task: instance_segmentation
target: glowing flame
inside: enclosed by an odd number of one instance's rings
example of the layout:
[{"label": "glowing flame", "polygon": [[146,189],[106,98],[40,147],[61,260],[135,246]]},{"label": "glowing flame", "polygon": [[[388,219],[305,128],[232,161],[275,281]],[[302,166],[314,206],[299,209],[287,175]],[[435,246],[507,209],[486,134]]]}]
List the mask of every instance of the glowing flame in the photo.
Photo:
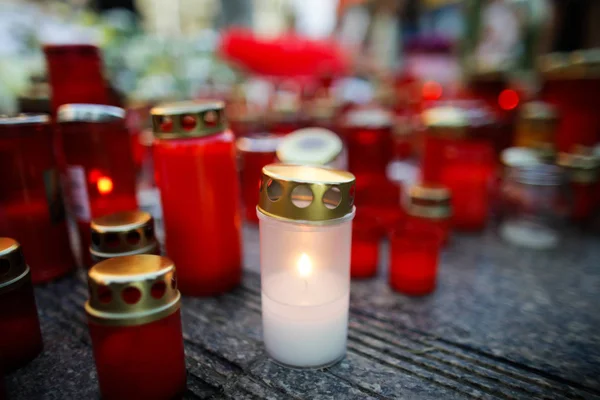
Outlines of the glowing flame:
[{"label": "glowing flame", "polygon": [[518,106],[520,100],[518,94],[515,90],[509,89],[505,89],[499,94],[498,101],[499,105],[502,109],[507,111],[514,109]]},{"label": "glowing flame", "polygon": [[436,100],[440,99],[443,93],[443,89],[441,85],[437,82],[433,81],[428,81],[423,84],[422,89],[422,97],[426,100]]},{"label": "glowing flame", "polygon": [[302,253],[302,254],[299,259],[297,265],[298,271],[301,277],[305,278],[311,275],[312,269],[312,265],[311,261],[309,257],[306,253]]},{"label": "glowing flame", "polygon": [[105,177],[100,177],[97,182],[97,188],[100,194],[104,195],[107,194],[111,193],[113,189],[113,182],[111,178],[104,176]]}]

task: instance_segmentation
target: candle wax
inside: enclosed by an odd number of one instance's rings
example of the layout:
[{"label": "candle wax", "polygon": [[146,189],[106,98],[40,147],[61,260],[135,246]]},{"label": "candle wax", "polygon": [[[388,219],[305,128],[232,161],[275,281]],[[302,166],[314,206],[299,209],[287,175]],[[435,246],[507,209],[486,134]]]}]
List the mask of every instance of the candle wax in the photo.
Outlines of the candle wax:
[{"label": "candle wax", "polygon": [[[340,277],[322,271],[304,279],[300,276],[283,272],[271,276],[265,280],[262,295],[263,336],[266,348],[271,357],[282,364],[295,367],[320,367],[330,365],[344,357],[346,346],[349,299],[349,293]],[[340,295],[332,301],[322,302],[338,291]],[[287,299],[286,303],[275,301],[271,297]]]}]

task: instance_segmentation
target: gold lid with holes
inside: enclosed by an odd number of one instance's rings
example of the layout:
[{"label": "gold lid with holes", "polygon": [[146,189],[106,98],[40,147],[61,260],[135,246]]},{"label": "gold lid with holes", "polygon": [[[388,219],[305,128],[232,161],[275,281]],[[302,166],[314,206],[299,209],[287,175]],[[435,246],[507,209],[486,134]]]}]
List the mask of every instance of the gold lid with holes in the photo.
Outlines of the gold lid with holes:
[{"label": "gold lid with holes", "polygon": [[354,175],[348,172],[319,167],[281,164],[271,164],[264,167],[262,171],[258,209],[263,214],[274,218],[291,221],[302,221],[320,224],[337,222],[345,217],[354,217],[354,195],[355,179]]},{"label": "gold lid with holes", "polygon": [[91,321],[101,325],[124,326],[140,325],[159,320],[168,316],[179,309],[181,296],[176,286],[175,275],[175,267],[172,261],[168,258],[155,255],[134,255],[109,259],[101,262],[92,267],[88,273],[88,280],[90,297],[85,306],[86,313]]},{"label": "gold lid with holes", "polygon": [[409,215],[433,219],[443,219],[448,218],[452,215],[451,200],[451,192],[446,186],[434,184],[419,184],[411,187],[409,191],[409,197],[407,207],[407,212]]},{"label": "gold lid with holes", "polygon": [[93,219],[90,224],[91,232],[91,241],[90,252],[93,260],[97,262],[110,258],[138,254],[158,254],[159,248],[155,235],[153,218],[149,213],[142,211],[137,210],[119,212]]},{"label": "gold lid with holes", "polygon": [[184,101],[160,105],[151,109],[152,124],[155,137],[159,139],[177,139],[209,136],[220,133],[227,129],[227,124],[224,111],[224,103],[221,101],[204,100],[206,101]]},{"label": "gold lid with holes", "polygon": [[562,152],[558,154],[557,160],[557,164],[566,169],[570,179],[572,182],[585,183],[592,183],[597,182],[600,178],[600,157],[594,154],[592,148],[582,147],[578,147],[574,153],[568,153]]},{"label": "gold lid with holes", "polygon": [[30,271],[26,263],[19,243],[15,239],[4,237],[0,237],[0,293],[6,292],[14,289],[18,287],[29,279]]}]

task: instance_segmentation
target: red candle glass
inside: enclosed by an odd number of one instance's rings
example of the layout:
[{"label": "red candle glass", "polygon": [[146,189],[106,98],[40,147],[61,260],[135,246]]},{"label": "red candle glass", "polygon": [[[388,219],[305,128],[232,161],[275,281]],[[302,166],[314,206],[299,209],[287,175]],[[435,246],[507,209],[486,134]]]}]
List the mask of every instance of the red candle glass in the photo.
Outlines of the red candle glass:
[{"label": "red candle glass", "polygon": [[344,119],[341,130],[348,152],[348,168],[357,178],[357,184],[362,175],[385,177],[387,166],[393,157],[393,143],[392,130],[394,121],[392,114],[382,108],[359,108],[348,112]]},{"label": "red candle glass", "polygon": [[167,254],[177,263],[181,292],[186,295],[207,296],[225,292],[238,285],[241,279],[241,224],[239,198],[240,194],[236,166],[234,135],[227,129],[223,111],[223,103],[218,101],[206,101],[195,103],[178,103],[155,108],[151,111],[156,139],[154,147],[155,155],[155,169],[159,178],[165,225]]},{"label": "red candle glass", "polygon": [[11,236],[23,244],[31,269],[33,283],[45,282],[65,274],[72,269],[75,264],[69,243],[65,214],[56,161],[54,156],[52,132],[46,115],[39,114],[0,118],[0,169],[6,172],[0,184],[0,235]]},{"label": "red candle glass", "polygon": [[84,104],[68,104],[59,108],[57,117],[60,127],[61,146],[66,167],[67,197],[68,209],[74,219],[78,224],[79,236],[85,265],[90,266],[92,261],[89,255],[90,242],[89,225],[92,218],[117,212],[137,209],[135,171],[130,138],[125,122],[125,111],[120,108],[102,105]]},{"label": "red candle glass", "polygon": [[356,178],[356,190],[355,203],[361,212],[365,216],[370,218],[377,223],[381,230],[382,234],[395,229],[399,222],[403,220],[404,214],[401,204],[401,187],[398,183],[392,182],[383,177],[377,177],[364,175]]},{"label": "red candle glass", "polygon": [[452,209],[451,206],[451,193],[449,189],[443,185],[431,184],[421,184],[411,187],[409,194],[409,200],[406,209],[407,215],[405,225],[410,228],[425,230],[436,230],[439,232],[442,246],[448,243],[450,233]]},{"label": "red candle glass", "polygon": [[576,153],[559,153],[558,160],[558,164],[566,169],[569,177],[572,201],[571,215],[571,219],[575,222],[582,224],[592,223],[591,219],[596,211],[600,200],[599,195],[600,183],[600,156],[593,154],[591,149],[583,148],[578,148]]},{"label": "red candle glass", "polygon": [[51,91],[51,99],[53,116],[61,105],[75,103],[110,104],[110,97],[107,83],[103,76],[101,59],[99,49],[95,46],[87,44],[63,44],[59,45],[46,45],[44,48]]},{"label": "red candle glass", "polygon": [[439,230],[431,228],[404,226],[395,231],[390,238],[390,261],[389,284],[395,290],[405,294],[417,296],[431,293],[436,286],[438,262],[441,243]]},{"label": "red candle glass", "polygon": [[560,112],[560,119],[556,134],[556,145],[558,152],[574,152],[577,146],[592,146],[600,140],[600,114],[597,109],[597,98],[600,91],[600,73],[597,65],[598,49],[579,51],[568,54],[550,54],[543,61],[543,69],[545,81],[542,90],[542,97],[557,107]]},{"label": "red candle glass", "polygon": [[30,272],[18,242],[9,238],[0,238],[0,353],[5,371],[9,372],[26,364],[36,357],[42,350],[43,345]]},{"label": "red candle glass", "polygon": [[171,399],[182,398],[186,388],[186,372],[180,313],[180,294],[176,286],[174,265],[168,258],[152,255],[135,255],[105,260],[92,267],[89,272],[90,299],[85,306],[102,399]]},{"label": "red candle glass", "polygon": [[259,196],[259,186],[262,174],[262,168],[267,165],[276,161],[276,150],[280,139],[272,135],[265,136],[255,136],[239,138],[236,142],[240,169],[240,176],[242,204],[246,221],[258,223],[258,218],[256,212]]},{"label": "red candle glass", "polygon": [[368,214],[364,214],[358,211],[353,221],[352,228],[351,265],[351,269],[350,273],[352,278],[369,278],[376,275],[379,261],[379,245],[382,235],[382,231],[379,225]]}]

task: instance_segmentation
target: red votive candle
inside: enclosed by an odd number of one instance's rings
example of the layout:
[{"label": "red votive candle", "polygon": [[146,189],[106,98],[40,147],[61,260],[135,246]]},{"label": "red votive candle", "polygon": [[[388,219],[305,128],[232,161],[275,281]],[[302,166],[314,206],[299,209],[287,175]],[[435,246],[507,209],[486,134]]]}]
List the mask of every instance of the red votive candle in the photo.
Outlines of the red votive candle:
[{"label": "red votive candle", "polygon": [[0,353],[5,371],[9,372],[26,364],[37,356],[42,350],[43,345],[31,278],[30,270],[26,263],[19,243],[12,239],[3,237],[0,241]]},{"label": "red votive candle", "polygon": [[406,216],[405,225],[410,228],[425,230],[436,230],[439,232],[442,246],[448,243],[450,233],[452,209],[451,206],[451,193],[449,189],[443,185],[431,184],[419,184],[410,188],[408,202],[406,206]]},{"label": "red votive candle", "polygon": [[356,198],[355,203],[360,210],[361,208],[361,213],[375,221],[381,229],[381,234],[393,230],[404,217],[404,213],[401,204],[401,188],[400,184],[390,181],[382,177],[364,175],[356,178]]},{"label": "red votive candle", "polygon": [[404,226],[393,232],[390,238],[390,264],[389,281],[391,288],[404,294],[417,296],[431,293],[436,286],[438,263],[441,242],[439,230],[435,229],[408,226]]},{"label": "red votive candle", "polygon": [[90,242],[89,225],[92,218],[117,212],[137,209],[135,170],[129,133],[125,123],[125,110],[117,107],[91,104],[68,104],[60,107],[57,116],[59,124],[60,140],[66,171],[66,193],[68,209],[75,221],[77,221],[84,264],[89,267],[92,262],[89,254]]},{"label": "red votive candle", "polygon": [[572,201],[571,218],[574,222],[582,224],[592,223],[591,219],[597,210],[599,200],[598,195],[598,190],[600,186],[600,156],[593,154],[591,148],[583,148],[578,146],[575,153],[559,153],[557,163],[568,171]]},{"label": "red votive candle", "polygon": [[60,188],[59,174],[53,150],[53,138],[48,116],[41,114],[23,114],[18,116],[0,118],[0,170],[6,171],[0,183],[0,235],[13,237],[23,245],[31,270],[31,276],[34,283],[45,282],[65,274],[72,269],[75,264],[69,243],[63,200]]},{"label": "red votive candle", "polygon": [[236,165],[236,153],[234,136],[227,128],[223,110],[224,104],[219,101],[183,102],[153,108],[151,112],[156,139],[154,145],[155,169],[158,176],[164,215],[167,254],[178,266],[179,286],[183,295],[208,296],[225,292],[238,285],[241,279],[241,238],[240,193]]},{"label": "red votive candle", "polygon": [[365,107],[348,111],[342,122],[341,132],[348,151],[348,168],[357,178],[357,185],[360,179],[364,180],[370,178],[361,178],[362,175],[371,176],[385,177],[387,167],[393,156],[393,143],[392,130],[394,121],[391,113],[381,108]]},{"label": "red votive candle", "polygon": [[546,100],[556,106],[560,113],[560,118],[556,135],[556,147],[559,152],[572,152],[576,150],[576,146],[594,146],[600,139],[600,114],[597,109],[598,92],[600,94],[600,71],[597,64],[598,54],[598,48],[562,54],[558,53],[550,54],[543,58],[542,67],[544,82],[541,95]]},{"label": "red votive candle", "polygon": [[280,141],[279,137],[272,135],[264,135],[262,136],[254,136],[239,138],[236,142],[240,171],[240,177],[242,204],[246,221],[258,223],[258,218],[256,212],[259,196],[259,186],[262,174],[262,168],[267,165],[275,162],[277,146]]},{"label": "red votive candle", "polygon": [[87,44],[63,44],[59,45],[47,45],[43,48],[46,58],[49,81],[51,88],[51,98],[53,116],[61,105],[73,103],[111,104],[108,86],[102,72],[102,62],[99,49],[95,46]]},{"label": "red votive candle", "polygon": [[367,214],[358,211],[353,221],[352,228],[351,267],[351,278],[369,278],[376,275],[379,261],[379,245],[382,234],[382,230],[375,220]]},{"label": "red votive candle", "polygon": [[154,255],[134,255],[105,260],[92,267],[89,272],[89,283],[90,297],[85,306],[102,399],[181,399],[186,388],[186,372],[180,313],[180,296],[175,279],[175,267],[170,259]]}]

